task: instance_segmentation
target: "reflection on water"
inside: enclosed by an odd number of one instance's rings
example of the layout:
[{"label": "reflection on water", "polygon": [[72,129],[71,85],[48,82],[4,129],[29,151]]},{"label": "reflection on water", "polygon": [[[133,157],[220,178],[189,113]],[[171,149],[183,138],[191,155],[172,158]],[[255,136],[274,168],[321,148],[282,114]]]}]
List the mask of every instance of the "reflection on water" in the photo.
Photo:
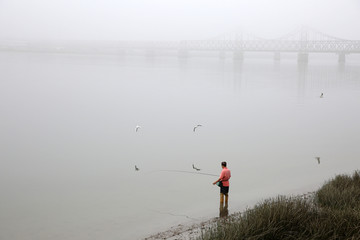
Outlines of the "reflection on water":
[{"label": "reflection on water", "polygon": [[219,213],[219,217],[227,217],[228,215],[228,200],[229,196],[227,192],[227,194],[220,193],[220,204]]},{"label": "reflection on water", "polygon": [[308,69],[308,65],[306,64],[298,63],[298,95],[301,99],[304,98],[307,85],[306,86],[307,81]]},{"label": "reflection on water", "polygon": [[[218,216],[218,189],[209,184],[218,171],[218,163],[225,160],[230,164],[232,172],[232,187],[228,205],[220,205],[220,216],[243,209],[266,197],[281,194],[311,191],[336,173],[348,172],[359,168],[360,116],[359,108],[360,96],[360,59],[348,57],[346,65],[337,65],[337,59],[310,59],[309,65],[298,65],[296,59],[285,58],[275,63],[270,59],[245,57],[244,62],[198,56],[180,60],[176,58],[57,55],[18,53],[0,53],[0,143],[2,147],[0,154],[0,238],[9,239],[138,239],[154,231],[160,231],[189,220]],[[205,174],[189,174],[195,165]],[[192,128],[198,124],[204,126],[194,132]],[[317,163],[315,156],[321,157],[321,164]],[[134,129],[137,125],[142,127],[137,133]],[[141,169],[135,172],[134,165]]]},{"label": "reflection on water", "polygon": [[228,217],[229,213],[228,209],[228,205],[227,204],[223,205],[225,204],[220,204],[219,215],[220,218]]}]

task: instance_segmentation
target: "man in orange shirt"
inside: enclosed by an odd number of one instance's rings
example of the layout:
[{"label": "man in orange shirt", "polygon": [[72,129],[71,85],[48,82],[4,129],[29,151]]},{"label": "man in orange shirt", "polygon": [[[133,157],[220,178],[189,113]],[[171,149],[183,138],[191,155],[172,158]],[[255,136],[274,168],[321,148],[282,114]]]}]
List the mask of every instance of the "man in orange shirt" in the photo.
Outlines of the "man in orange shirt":
[{"label": "man in orange shirt", "polygon": [[229,206],[228,205],[228,200],[229,184],[229,180],[231,176],[231,172],[230,171],[227,167],[227,163],[225,162],[223,162],[221,163],[222,169],[219,179],[213,183],[214,185],[220,182],[220,205],[222,206],[224,202],[224,195],[225,197],[225,207]]}]

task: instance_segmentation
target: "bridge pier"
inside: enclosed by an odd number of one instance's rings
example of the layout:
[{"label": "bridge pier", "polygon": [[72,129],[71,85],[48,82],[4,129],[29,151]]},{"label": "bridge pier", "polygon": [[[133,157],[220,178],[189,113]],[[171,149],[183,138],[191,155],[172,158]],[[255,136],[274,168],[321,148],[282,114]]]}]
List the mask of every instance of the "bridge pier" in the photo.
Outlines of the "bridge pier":
[{"label": "bridge pier", "polygon": [[346,56],[345,53],[339,53],[338,56],[338,63],[344,64],[346,60]]},{"label": "bridge pier", "polygon": [[226,57],[226,52],[224,51],[220,51],[219,54],[219,58],[221,59],[225,59]]},{"label": "bridge pier", "polygon": [[236,61],[241,61],[241,63],[244,59],[244,53],[243,51],[235,50],[233,53],[233,59]]},{"label": "bridge pier", "polygon": [[154,58],[156,54],[155,50],[146,50],[145,54],[147,58]]},{"label": "bridge pier", "polygon": [[118,50],[118,55],[123,56],[124,56],[128,53],[127,52],[125,49],[122,49]]},{"label": "bridge pier", "polygon": [[298,55],[298,63],[308,63],[308,58],[309,54],[307,53],[299,52]]},{"label": "bridge pier", "polygon": [[276,61],[280,61],[281,57],[280,52],[274,52],[274,60]]},{"label": "bridge pier", "polygon": [[179,49],[181,50],[178,50],[178,58],[183,59],[188,58],[188,50],[183,49]]}]

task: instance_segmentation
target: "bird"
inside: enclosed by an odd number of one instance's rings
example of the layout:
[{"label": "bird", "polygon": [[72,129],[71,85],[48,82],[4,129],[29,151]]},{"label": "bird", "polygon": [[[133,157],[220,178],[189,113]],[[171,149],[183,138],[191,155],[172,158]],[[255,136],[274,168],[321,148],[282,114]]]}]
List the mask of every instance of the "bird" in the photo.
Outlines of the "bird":
[{"label": "bird", "polygon": [[319,165],[320,163],[320,157],[315,157],[315,158],[318,162]]},{"label": "bird", "polygon": [[320,98],[323,98],[323,93],[321,93]]},{"label": "bird", "polygon": [[200,171],[201,169],[195,167],[193,163],[192,165],[193,169],[197,170],[195,171]]},{"label": "bird", "polygon": [[197,125],[193,128],[193,131],[194,133],[197,128],[203,126],[199,124]]},{"label": "bird", "polygon": [[135,164],[135,171],[139,171],[140,170]]},{"label": "bird", "polygon": [[135,128],[136,133],[141,127],[142,126],[137,125]]}]

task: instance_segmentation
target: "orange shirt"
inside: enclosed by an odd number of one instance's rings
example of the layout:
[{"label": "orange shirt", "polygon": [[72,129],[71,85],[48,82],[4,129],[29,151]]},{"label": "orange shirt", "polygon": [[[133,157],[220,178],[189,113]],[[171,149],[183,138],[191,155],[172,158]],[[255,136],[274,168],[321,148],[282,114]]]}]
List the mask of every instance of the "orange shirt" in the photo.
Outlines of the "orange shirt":
[{"label": "orange shirt", "polygon": [[220,178],[222,182],[223,186],[228,187],[229,185],[229,180],[231,176],[231,173],[229,169],[225,167],[224,167],[221,172],[220,177]]}]

